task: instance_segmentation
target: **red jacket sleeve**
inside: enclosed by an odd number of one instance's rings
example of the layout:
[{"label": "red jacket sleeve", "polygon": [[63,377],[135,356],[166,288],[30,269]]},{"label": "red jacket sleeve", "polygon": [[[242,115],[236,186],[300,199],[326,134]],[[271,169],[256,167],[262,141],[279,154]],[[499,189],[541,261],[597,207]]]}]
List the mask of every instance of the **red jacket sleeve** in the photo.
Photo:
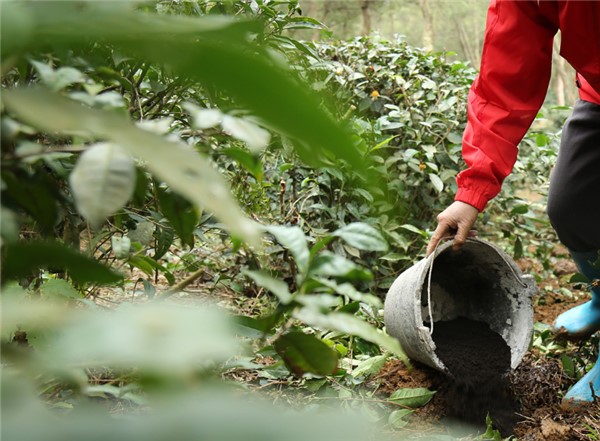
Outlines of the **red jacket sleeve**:
[{"label": "red jacket sleeve", "polygon": [[[499,193],[503,181],[512,170],[517,157],[518,145],[533,121],[544,100],[550,79],[553,37],[557,30],[555,24],[544,18],[535,0],[492,0],[489,8],[480,71],[470,90],[468,102],[468,121],[463,137],[463,157],[468,167],[457,176],[458,191],[454,200],[466,202],[482,211],[489,200]],[[545,8],[553,2],[545,2]]]}]

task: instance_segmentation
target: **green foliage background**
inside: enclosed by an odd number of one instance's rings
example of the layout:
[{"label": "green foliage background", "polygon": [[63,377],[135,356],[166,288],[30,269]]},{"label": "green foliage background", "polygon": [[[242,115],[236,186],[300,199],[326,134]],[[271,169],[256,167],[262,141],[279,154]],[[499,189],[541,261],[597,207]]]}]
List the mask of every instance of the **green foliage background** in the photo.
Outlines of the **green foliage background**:
[{"label": "green foliage background", "polygon": [[[3,410],[3,433],[11,439],[81,436],[93,419],[98,439],[130,433],[132,438],[159,439],[162,433],[178,433],[178,437],[240,439],[228,421],[232,414],[244,415],[244,430],[264,439],[331,437],[332,419],[341,418],[333,433],[365,440],[355,423],[341,417],[298,416],[296,434],[285,417],[271,428],[273,408],[241,404],[225,390],[223,379],[237,371],[254,371],[262,381],[293,381],[304,394],[330,398],[391,428],[403,428],[413,408],[424,405],[435,392],[403,389],[382,403],[369,404],[375,392],[363,387],[364,378],[377,372],[388,358],[406,359],[401,347],[382,330],[381,298],[397,275],[422,257],[436,214],[452,201],[460,160],[460,138],[465,122],[466,93],[476,72],[465,63],[449,60],[447,53],[427,53],[409,46],[401,39],[386,40],[376,36],[308,43],[294,39],[291,30],[321,28],[319,21],[300,15],[296,0],[276,2],[163,1],[139,3],[62,2],[2,3],[2,306]],[[553,235],[542,215],[548,170],[556,153],[554,134],[531,133],[510,183],[481,220],[481,233],[512,248],[516,257],[530,253],[545,257]],[[232,314],[212,309],[175,306],[166,300],[208,273],[207,294],[225,288],[236,295],[236,305],[257,304],[251,312],[241,307]],[[147,306],[121,305],[109,314],[94,302],[105,288],[124,293],[141,293]],[[535,204],[516,196],[520,187],[542,196]],[[141,417],[114,423],[113,412],[139,413]],[[84,161],[85,153],[95,149],[102,161]],[[276,361],[266,367],[256,362],[264,356]],[[24,414],[40,423],[24,425]],[[390,413],[389,403],[405,407]],[[199,414],[177,409],[205,409]],[[84,181],[72,180],[77,169]],[[100,215],[89,216],[85,204]],[[226,397],[213,406],[216,394]],[[314,433],[305,431],[315,420]],[[147,421],[153,411],[161,417]]]}]

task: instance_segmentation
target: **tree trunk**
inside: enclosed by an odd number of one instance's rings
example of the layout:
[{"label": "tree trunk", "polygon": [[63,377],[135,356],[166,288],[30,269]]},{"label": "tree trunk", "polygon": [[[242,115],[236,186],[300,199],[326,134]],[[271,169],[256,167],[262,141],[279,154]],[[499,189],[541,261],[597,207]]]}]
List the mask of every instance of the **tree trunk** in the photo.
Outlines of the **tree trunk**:
[{"label": "tree trunk", "polygon": [[371,12],[370,8],[372,4],[373,4],[375,0],[359,0],[362,14],[362,20],[363,24],[362,29],[362,35],[369,35],[371,32]]},{"label": "tree trunk", "polygon": [[471,64],[473,66],[477,68],[480,66],[481,58],[481,51],[479,43],[477,39],[470,37],[462,21],[455,18],[454,22],[458,33],[459,41],[462,52],[462,56],[468,60]]},{"label": "tree trunk", "polygon": [[[301,3],[302,16],[307,17],[318,18],[318,8],[319,6],[315,0],[303,0]],[[314,41],[319,38],[320,32],[318,29],[314,29],[311,34],[311,40]]]},{"label": "tree trunk", "polygon": [[574,105],[578,95],[574,85],[575,72],[560,55],[560,33],[555,38],[553,46],[552,60],[553,62],[553,74],[551,80],[551,86],[556,96],[556,101],[559,106],[569,105],[570,106]]},{"label": "tree trunk", "polygon": [[396,13],[395,9],[392,8],[390,11],[389,15],[390,21],[390,33],[394,38],[397,33],[396,28]]},{"label": "tree trunk", "polygon": [[423,48],[428,51],[432,51],[434,47],[434,30],[433,15],[430,6],[429,0],[419,0],[419,5],[422,13],[423,19],[423,35],[422,40]]}]

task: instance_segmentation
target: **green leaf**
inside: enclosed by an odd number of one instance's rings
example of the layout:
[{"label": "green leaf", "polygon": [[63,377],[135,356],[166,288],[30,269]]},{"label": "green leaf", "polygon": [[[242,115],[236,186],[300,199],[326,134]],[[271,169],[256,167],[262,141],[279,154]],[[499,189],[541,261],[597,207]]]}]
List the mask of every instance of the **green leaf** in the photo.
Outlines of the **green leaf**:
[{"label": "green leaf", "polygon": [[318,309],[324,311],[329,311],[330,309],[342,306],[342,299],[338,296],[328,295],[330,294],[319,293],[321,294],[313,294],[297,295],[294,299],[297,303],[314,309]]},{"label": "green leaf", "polygon": [[387,400],[407,407],[414,408],[421,407],[428,403],[436,392],[425,388],[402,388],[395,391]]},{"label": "green leaf", "polygon": [[365,223],[359,222],[355,222],[335,231],[332,236],[340,237],[350,245],[361,250],[374,251],[388,251],[388,244],[379,231],[373,227]]},{"label": "green leaf", "polygon": [[247,151],[237,148],[229,148],[222,151],[225,155],[235,160],[236,161],[249,172],[250,172],[257,181],[261,182],[263,177],[263,166],[262,162],[258,156]]},{"label": "green leaf", "polygon": [[429,177],[431,182],[438,193],[440,193],[443,191],[444,185],[442,181],[438,175],[431,173],[430,172]]},{"label": "green leaf", "polygon": [[245,119],[235,117],[228,115],[224,115],[221,125],[224,131],[228,134],[239,140],[244,141],[251,150],[255,151],[259,151],[267,147],[270,141],[270,133],[266,130],[260,127],[254,123]]},{"label": "green leaf", "polygon": [[590,282],[589,278],[588,278],[584,275],[580,273],[575,273],[577,274],[572,275],[569,281],[571,283],[582,283],[589,284]]},{"label": "green leaf", "polygon": [[[48,44],[63,45],[84,45],[91,41],[103,40],[117,44],[159,42],[165,38],[174,42],[192,37],[207,36],[235,39],[243,38],[250,31],[256,32],[260,30],[258,22],[235,20],[229,17],[219,16],[205,17],[201,20],[181,16],[161,17],[144,12],[136,12],[129,1],[110,4],[102,2],[86,2],[82,4],[54,1],[33,5],[8,3],[3,5],[2,18],[3,37],[2,42],[2,58]],[[117,54],[123,60],[125,54]],[[153,33],[147,33],[148,29],[153,29]]]},{"label": "green leaf", "polygon": [[318,378],[314,379],[306,380],[303,387],[309,391],[313,393],[317,392],[324,386],[328,383],[328,379],[324,378]]},{"label": "green leaf", "polygon": [[342,313],[334,313],[324,314],[317,310],[309,308],[302,308],[293,312],[294,317],[309,325],[318,327],[324,329],[333,330],[360,337],[372,343],[379,345],[400,358],[406,365],[410,365],[409,360],[399,344],[398,340],[388,335],[364,321],[354,316]]},{"label": "green leaf", "polygon": [[310,251],[310,257],[311,259],[315,257],[319,252],[320,251],[335,239],[334,236],[330,235],[326,236],[321,239],[317,240],[311,248]]},{"label": "green leaf", "polygon": [[352,370],[352,377],[357,378],[362,376],[366,376],[366,377],[377,374],[382,368],[385,364],[388,357],[387,355],[381,355],[377,356],[370,357],[366,360],[361,362],[357,367]]},{"label": "green leaf", "polygon": [[246,316],[236,316],[233,318],[236,326],[236,334],[244,336],[250,338],[261,338],[265,336],[269,331],[260,320],[252,317]]},{"label": "green leaf", "polygon": [[252,243],[258,243],[258,228],[240,210],[228,189],[224,179],[209,161],[188,147],[168,141],[159,136],[136,127],[130,121],[112,113],[86,108],[69,100],[40,89],[29,89],[7,90],[3,92],[3,100],[5,105],[30,123],[48,131],[89,133],[109,139],[145,161],[146,167],[171,188],[198,206],[208,208],[229,228],[231,232]]},{"label": "green leaf", "polygon": [[157,242],[155,252],[153,259],[158,260],[164,256],[167,253],[174,241],[174,231],[171,226],[167,226],[161,223],[157,227],[156,232]]},{"label": "green leaf", "polygon": [[127,259],[127,263],[141,270],[149,276],[153,276],[155,270],[162,272],[170,285],[175,284],[175,278],[173,274],[155,260],[148,256],[138,254],[130,257]]},{"label": "green leaf", "polygon": [[149,280],[140,278],[138,278],[138,282],[139,281],[141,280],[144,288],[144,292],[149,299],[154,299],[156,296],[156,289]]},{"label": "green leaf", "polygon": [[406,417],[415,411],[408,409],[399,409],[394,411],[389,415],[388,420],[388,424],[394,428],[398,429],[405,427],[408,423]]},{"label": "green leaf", "polygon": [[111,238],[111,246],[115,255],[116,259],[123,259],[128,257],[131,251],[131,242],[130,238],[126,236],[121,237],[114,235]]},{"label": "green leaf", "polygon": [[460,145],[462,142],[462,135],[456,132],[450,132],[446,137],[446,138],[451,144]]},{"label": "green leaf", "polygon": [[400,135],[393,135],[382,141],[371,148],[369,149],[368,153],[372,153],[372,152],[376,151],[385,147],[394,139]]},{"label": "green leaf", "polygon": [[139,405],[148,405],[148,402],[142,396],[132,393],[128,390],[127,386],[123,387],[119,387],[108,384],[98,384],[96,385],[86,385],[82,392],[89,397],[110,398],[114,397],[120,400],[126,400],[131,401]]},{"label": "green leaf", "polygon": [[174,376],[196,373],[202,369],[212,368],[215,362],[223,362],[228,359],[236,352],[237,344],[232,326],[223,312],[206,308],[199,308],[191,305],[179,306],[160,303],[142,305],[124,304],[109,312],[94,310],[81,312],[73,323],[64,327],[54,338],[50,350],[44,356],[62,366],[108,367],[129,369],[133,366],[149,373],[161,373]]},{"label": "green leaf", "polygon": [[524,214],[526,214],[529,210],[529,205],[527,204],[521,204],[519,205],[518,205],[511,210],[511,215]]},{"label": "green leaf", "polygon": [[288,20],[288,24],[284,25],[284,29],[291,29],[289,28],[295,29],[294,25],[295,26],[305,26],[305,28],[316,29],[322,29],[327,27],[324,24],[317,20],[313,18],[305,16],[300,17],[290,17]]},{"label": "green leaf", "polygon": [[140,255],[135,255],[127,259],[127,263],[132,266],[141,270],[146,274],[150,276],[154,275],[154,265],[148,260],[152,260],[149,257]]},{"label": "green leaf", "polygon": [[224,132],[237,139],[245,142],[252,151],[260,151],[267,147],[270,141],[271,136],[269,132],[248,119],[223,114],[219,109],[211,108],[202,108],[192,103],[185,103],[183,106],[193,118],[193,125],[197,128],[202,130],[213,127],[220,123]]},{"label": "green leaf", "polygon": [[[338,312],[348,313],[350,314],[354,314],[360,310],[360,302],[353,301],[337,309]],[[312,306],[310,305],[309,305],[302,303],[306,306]]]},{"label": "green leaf", "polygon": [[548,145],[550,140],[548,136],[546,134],[540,133],[536,135],[535,140],[536,144],[538,147],[542,147]]},{"label": "green leaf", "polygon": [[[322,165],[326,162],[322,158],[324,153],[348,161],[358,173],[366,173],[365,163],[356,149],[348,132],[342,129],[322,107],[320,101],[324,98],[312,93],[310,88],[299,81],[291,71],[276,68],[265,54],[255,55],[256,51],[239,45],[223,45],[222,43],[206,42],[206,44],[197,44],[179,48],[181,53],[176,60],[173,56],[163,57],[168,51],[148,52],[153,55],[160,54],[155,61],[170,62],[181,73],[198,79],[230,94],[238,102],[273,127],[292,139],[300,140],[294,145],[302,159],[312,165]],[[244,72],[244,81],[239,81],[239,72]]]},{"label": "green leaf", "polygon": [[191,103],[183,103],[183,108],[193,117],[192,123],[193,127],[202,130],[214,127],[223,121],[224,114],[219,109],[213,108],[203,108]]},{"label": "green leaf", "polygon": [[20,232],[16,214],[15,215],[14,211],[9,209],[4,206],[0,206],[0,233],[2,240],[1,245],[4,241],[8,242],[13,243],[18,241]]},{"label": "green leaf", "polygon": [[375,295],[363,293],[357,290],[352,284],[348,283],[337,284],[332,280],[321,278],[317,278],[316,281],[332,289],[335,293],[346,296],[352,300],[371,305],[379,309],[383,307],[381,299]]},{"label": "green leaf", "polygon": [[289,291],[288,285],[283,281],[272,277],[264,271],[259,271],[245,270],[243,273],[249,277],[258,285],[266,289],[277,296],[277,297],[282,304],[289,304],[292,300],[292,296]]},{"label": "green leaf", "polygon": [[15,282],[11,283],[4,283],[2,290],[2,319],[0,323],[1,335],[5,342],[16,329],[27,329],[28,331],[41,331],[44,333],[51,332],[63,326],[70,319],[69,314],[75,308],[68,308],[64,301],[53,301],[47,298],[34,297]]},{"label": "green leaf", "polygon": [[131,203],[135,206],[139,208],[143,207],[146,201],[146,198],[148,194],[149,183],[150,181],[148,177],[147,172],[139,166],[136,170],[136,180],[135,187]]},{"label": "green leaf", "polygon": [[499,431],[494,429],[492,420],[489,414],[486,417],[486,432],[477,438],[481,440],[498,441],[502,441],[503,438]]},{"label": "green leaf", "polygon": [[343,278],[349,280],[357,280],[368,281],[373,279],[373,274],[368,270],[343,257],[328,251],[324,251],[316,256],[311,263],[309,270],[309,276],[327,276]]},{"label": "green leaf", "polygon": [[309,251],[307,239],[300,227],[295,226],[291,227],[272,225],[266,227],[266,231],[272,234],[283,247],[290,251],[294,258],[299,271],[303,275],[305,275],[308,269],[309,257]]},{"label": "green leaf", "polygon": [[62,279],[48,279],[41,285],[40,290],[41,294],[45,297],[53,299],[59,298],[66,299],[64,298],[73,299],[79,299],[84,296],[67,281]]},{"label": "green leaf", "polygon": [[427,234],[425,231],[421,230],[414,226],[410,224],[404,224],[399,227],[418,234],[426,238],[427,238]]},{"label": "green leaf", "polygon": [[567,376],[571,378],[575,378],[576,371],[575,369],[575,365],[573,359],[567,355],[563,353],[561,356],[561,362],[563,370]]},{"label": "green leaf", "polygon": [[280,35],[276,35],[271,38],[278,41],[283,42],[284,45],[289,44],[293,45],[297,49],[307,55],[317,60],[321,60],[317,51],[307,44],[305,44],[295,39],[285,36]]},{"label": "green leaf", "polygon": [[195,207],[189,203],[186,199],[175,193],[169,191],[163,187],[157,186],[157,195],[160,209],[183,243],[193,249],[195,241],[194,231],[198,223],[199,217]]},{"label": "green leaf", "polygon": [[513,257],[514,259],[518,259],[522,257],[523,255],[523,245],[521,240],[518,236],[515,240]]},{"label": "green leaf", "polygon": [[397,262],[403,260],[408,260],[408,256],[397,253],[392,252],[380,257],[380,259],[391,262]]},{"label": "green leaf", "polygon": [[49,65],[32,60],[31,62],[37,71],[43,83],[49,86],[54,91],[58,91],[72,84],[85,82],[85,76],[77,69],[68,66],[53,70]]},{"label": "green leaf", "polygon": [[77,283],[82,284],[88,283],[109,284],[122,280],[122,276],[94,260],[56,242],[39,242],[8,244],[2,270],[3,280],[17,280],[42,269],[61,270],[68,271],[70,278]]},{"label": "green leaf", "polygon": [[337,353],[319,339],[312,335],[308,335],[301,332],[290,332],[283,335],[276,340],[273,345],[278,354],[282,357],[288,369],[298,377],[300,377],[305,373],[311,373],[319,375],[331,375],[337,370]]},{"label": "green leaf", "polygon": [[272,334],[275,328],[280,325],[285,313],[289,308],[278,305],[274,312],[268,315],[258,318],[239,316],[235,317],[236,324],[259,331],[263,334]]},{"label": "green leaf", "polygon": [[[3,38],[2,56],[7,57],[12,53],[55,44],[62,44],[69,47],[100,41],[118,48],[124,53],[142,58],[159,65],[167,65],[175,76],[198,80],[203,85],[226,93],[240,105],[272,127],[298,142],[295,145],[302,159],[313,165],[325,165],[324,156],[333,156],[347,161],[355,171],[366,176],[368,167],[362,156],[355,147],[350,133],[342,128],[323,106],[323,96],[313,92],[293,71],[273,62],[271,57],[250,41],[249,34],[259,34],[264,27],[260,21],[250,22],[213,16],[197,18],[168,15],[159,16],[120,8],[116,10],[98,2],[87,2],[85,9],[54,2],[49,5],[24,5],[16,7],[4,6],[10,15],[18,8],[20,13],[27,16],[26,32],[18,32],[13,22],[8,27],[7,38]],[[240,72],[244,72],[244,80],[240,81]]]},{"label": "green leaf", "polygon": [[3,170],[2,175],[2,180],[6,186],[2,192],[2,201],[4,205],[9,203],[18,205],[36,221],[43,233],[51,233],[54,229],[58,215],[58,209],[56,201],[56,196],[53,191],[54,186],[51,180],[43,171],[39,170],[34,176],[26,175],[17,175]]}]

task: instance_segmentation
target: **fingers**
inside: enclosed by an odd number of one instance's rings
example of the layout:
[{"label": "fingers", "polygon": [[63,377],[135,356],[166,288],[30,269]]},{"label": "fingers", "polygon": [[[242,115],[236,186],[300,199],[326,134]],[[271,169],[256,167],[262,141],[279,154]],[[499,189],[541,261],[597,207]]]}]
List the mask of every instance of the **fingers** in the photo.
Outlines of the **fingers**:
[{"label": "fingers", "polygon": [[427,257],[431,255],[433,253],[437,246],[440,240],[440,238],[436,238],[434,235],[430,241],[427,247],[426,254]]},{"label": "fingers", "polygon": [[426,256],[429,256],[436,248],[441,238],[442,237],[440,237],[434,233],[428,244],[426,252]]},{"label": "fingers", "polygon": [[439,223],[427,247],[426,255],[428,256],[433,253],[441,239],[450,234],[450,230],[447,225],[443,223]]},{"label": "fingers", "polygon": [[466,241],[469,234],[469,229],[464,227],[463,225],[459,225],[458,229],[455,235],[453,243],[453,250],[458,250]]},{"label": "fingers", "polygon": [[478,210],[474,207],[459,201],[456,201],[448,207],[448,208],[438,215],[437,219],[438,223],[437,227],[427,247],[427,256],[434,252],[440,241],[444,238],[450,236],[454,236],[453,249],[457,250],[466,242],[467,238],[476,236],[476,232],[471,229],[478,215]]}]

